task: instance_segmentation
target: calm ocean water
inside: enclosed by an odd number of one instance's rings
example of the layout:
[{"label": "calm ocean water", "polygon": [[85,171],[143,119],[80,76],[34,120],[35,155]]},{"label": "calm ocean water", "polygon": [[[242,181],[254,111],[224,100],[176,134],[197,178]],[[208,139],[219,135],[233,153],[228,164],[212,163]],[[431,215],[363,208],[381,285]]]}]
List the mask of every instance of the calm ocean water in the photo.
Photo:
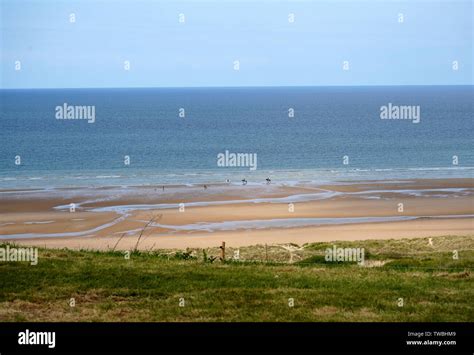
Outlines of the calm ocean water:
[{"label": "calm ocean water", "polygon": [[[356,87],[136,89],[0,90],[0,188],[126,185],[223,182],[226,178],[236,182],[245,177],[251,183],[263,183],[267,175],[277,182],[311,181],[323,182],[338,180],[456,177],[474,177],[474,117],[473,113],[474,87]],[[258,168],[255,172],[245,168],[222,168],[217,166],[217,155],[226,151],[237,153],[257,153]],[[380,106],[389,105],[420,105],[421,116],[419,124],[408,120],[380,120]],[[55,106],[70,105],[95,105],[95,123],[89,123],[85,120],[57,120]],[[180,107],[185,109],[185,118],[178,117]],[[288,109],[293,107],[295,118],[288,117]],[[130,165],[123,165],[126,154],[130,157]],[[15,165],[15,156],[21,156],[21,165]],[[343,165],[343,156],[349,156],[349,165]],[[453,156],[458,156],[458,165],[453,165]]]}]

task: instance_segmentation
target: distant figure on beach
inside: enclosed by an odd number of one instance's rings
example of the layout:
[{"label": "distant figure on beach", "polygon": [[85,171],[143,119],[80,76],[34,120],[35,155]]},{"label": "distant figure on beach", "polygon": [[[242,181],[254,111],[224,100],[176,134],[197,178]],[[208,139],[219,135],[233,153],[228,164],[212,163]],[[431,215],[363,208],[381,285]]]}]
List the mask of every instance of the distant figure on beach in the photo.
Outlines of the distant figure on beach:
[{"label": "distant figure on beach", "polygon": [[204,189],[207,189],[207,185],[204,185]]},{"label": "distant figure on beach", "polygon": [[162,187],[162,191],[166,190],[165,189],[164,184]]},{"label": "distant figure on beach", "polygon": [[242,180],[243,185],[246,185],[247,184],[247,180],[245,178],[243,179]]},{"label": "distant figure on beach", "polygon": [[228,179],[226,179],[226,183],[230,183],[230,180]]},{"label": "distant figure on beach", "polygon": [[270,178],[266,178],[267,185],[268,184],[272,183],[271,182],[271,179]]}]

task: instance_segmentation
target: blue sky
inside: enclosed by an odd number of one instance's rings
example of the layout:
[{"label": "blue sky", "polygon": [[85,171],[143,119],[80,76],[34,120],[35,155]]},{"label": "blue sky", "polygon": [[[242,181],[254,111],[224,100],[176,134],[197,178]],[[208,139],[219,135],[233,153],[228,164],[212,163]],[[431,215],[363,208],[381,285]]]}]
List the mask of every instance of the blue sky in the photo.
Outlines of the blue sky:
[{"label": "blue sky", "polygon": [[[398,1],[383,0],[347,1],[328,0],[320,1],[221,0],[165,1],[111,1],[1,0],[1,88],[161,87],[220,86],[381,85],[436,85],[473,84],[473,6],[471,0],[433,1],[422,0]],[[452,70],[452,61],[459,61],[459,70]],[[342,70],[344,60],[349,62],[349,71]],[[185,14],[185,24],[179,22],[179,13]],[[234,70],[234,60],[240,61],[240,70]],[[290,13],[295,15],[294,24],[287,21]],[[124,61],[130,61],[130,70],[124,70]],[[76,23],[69,22],[71,12],[75,14]],[[16,61],[21,61],[21,70],[15,70]],[[404,17],[404,23],[397,22],[400,12]]]}]

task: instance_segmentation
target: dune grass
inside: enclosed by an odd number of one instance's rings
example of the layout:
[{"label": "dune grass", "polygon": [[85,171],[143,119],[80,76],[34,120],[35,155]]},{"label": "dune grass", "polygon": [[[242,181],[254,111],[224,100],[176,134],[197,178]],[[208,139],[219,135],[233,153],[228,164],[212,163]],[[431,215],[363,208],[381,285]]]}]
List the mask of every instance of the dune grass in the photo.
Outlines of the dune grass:
[{"label": "dune grass", "polygon": [[[212,259],[220,254],[217,248],[204,250],[132,252],[127,260],[122,251],[106,252],[39,249],[39,265],[33,266],[26,262],[0,262],[0,321],[201,321],[423,321],[474,321],[474,237],[445,236],[432,238],[432,246],[425,238],[377,241],[335,242],[338,247],[365,248],[366,266],[345,262],[327,263],[324,259],[324,249],[332,247],[333,243],[319,243],[302,246],[258,246],[239,248],[240,259],[223,262]],[[227,249],[227,256],[231,259],[235,250]],[[457,251],[458,259],[453,259],[453,250]]]}]

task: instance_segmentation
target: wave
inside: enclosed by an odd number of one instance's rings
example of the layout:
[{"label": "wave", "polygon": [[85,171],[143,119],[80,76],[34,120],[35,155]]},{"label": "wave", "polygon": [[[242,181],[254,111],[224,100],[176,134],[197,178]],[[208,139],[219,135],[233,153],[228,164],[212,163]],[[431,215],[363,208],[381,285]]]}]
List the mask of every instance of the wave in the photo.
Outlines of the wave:
[{"label": "wave", "polygon": [[226,183],[229,179],[231,184],[239,185],[244,178],[248,181],[248,185],[266,185],[265,179],[269,176],[273,183],[284,184],[291,186],[302,183],[328,184],[341,181],[389,180],[443,178],[474,178],[474,167],[468,166],[451,166],[449,167],[416,167],[402,168],[396,167],[390,168],[380,167],[368,168],[356,167],[348,168],[286,169],[273,169],[252,171],[214,170],[199,171],[159,172],[152,170],[145,170],[136,172],[116,171],[91,172],[78,175],[77,171],[69,173],[62,171],[57,174],[39,175],[35,172],[28,173],[24,171],[19,175],[0,177],[0,189],[52,188],[59,187],[91,187],[166,185],[184,185],[193,186],[206,184],[208,185]]}]

